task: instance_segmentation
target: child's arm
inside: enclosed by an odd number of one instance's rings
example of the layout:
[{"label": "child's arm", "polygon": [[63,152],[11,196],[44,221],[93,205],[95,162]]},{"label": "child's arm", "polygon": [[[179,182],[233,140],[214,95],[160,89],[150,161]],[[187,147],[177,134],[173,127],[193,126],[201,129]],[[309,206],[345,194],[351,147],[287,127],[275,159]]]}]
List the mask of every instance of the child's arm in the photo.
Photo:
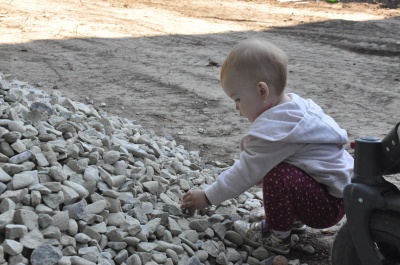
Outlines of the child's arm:
[{"label": "child's arm", "polygon": [[209,206],[211,206],[205,194],[204,190],[193,190],[189,191],[183,196],[182,201],[183,199],[183,203],[180,208],[191,210],[201,210]]}]

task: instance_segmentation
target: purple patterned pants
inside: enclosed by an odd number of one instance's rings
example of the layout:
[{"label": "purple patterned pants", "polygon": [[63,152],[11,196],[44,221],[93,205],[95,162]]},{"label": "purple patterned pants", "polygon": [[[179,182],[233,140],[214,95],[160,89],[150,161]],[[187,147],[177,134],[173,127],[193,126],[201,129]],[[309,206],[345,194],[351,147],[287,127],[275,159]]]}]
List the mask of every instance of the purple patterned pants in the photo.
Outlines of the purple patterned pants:
[{"label": "purple patterned pants", "polygon": [[344,208],[343,199],[332,196],[327,190],[325,186],[319,183],[300,169],[286,162],[282,162],[272,169],[265,177],[263,181],[263,196],[266,221],[268,228],[278,231],[290,231],[294,220],[300,221],[310,227],[315,228],[326,228],[336,224],[344,217]]}]

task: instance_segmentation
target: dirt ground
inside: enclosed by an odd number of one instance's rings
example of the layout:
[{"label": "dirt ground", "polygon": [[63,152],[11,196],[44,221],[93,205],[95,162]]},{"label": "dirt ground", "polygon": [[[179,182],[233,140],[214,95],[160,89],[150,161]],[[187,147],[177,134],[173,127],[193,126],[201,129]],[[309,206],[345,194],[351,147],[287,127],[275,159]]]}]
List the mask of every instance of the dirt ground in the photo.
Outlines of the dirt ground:
[{"label": "dirt ground", "polygon": [[[219,85],[219,71],[226,54],[238,41],[251,37],[263,38],[276,44],[286,51],[290,58],[288,90],[315,101],[347,131],[351,140],[364,135],[382,136],[399,121],[400,77],[400,9],[387,9],[372,3],[349,2],[329,3],[322,1],[300,1],[278,2],[274,0],[197,0],[143,1],[121,0],[0,0],[0,71],[9,76],[36,86],[49,93],[57,90],[72,99],[93,104],[111,113],[131,119],[160,135],[170,135],[189,150],[199,150],[205,162],[220,161],[229,163],[238,157],[238,141],[250,124],[235,112],[234,104],[223,92]],[[291,254],[291,259],[297,258],[310,265],[328,265],[333,233],[317,231],[309,235],[318,253],[311,256]]]}]

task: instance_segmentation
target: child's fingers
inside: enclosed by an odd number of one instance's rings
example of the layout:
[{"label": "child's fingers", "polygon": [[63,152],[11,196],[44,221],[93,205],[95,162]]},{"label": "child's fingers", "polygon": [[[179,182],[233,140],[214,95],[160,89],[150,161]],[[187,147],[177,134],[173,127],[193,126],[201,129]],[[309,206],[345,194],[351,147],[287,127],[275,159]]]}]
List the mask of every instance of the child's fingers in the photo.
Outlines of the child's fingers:
[{"label": "child's fingers", "polygon": [[190,196],[191,196],[190,190],[189,192],[185,193],[182,198],[184,200],[185,200]]},{"label": "child's fingers", "polygon": [[192,202],[190,201],[188,202],[186,202],[181,205],[181,208],[188,209],[192,208],[194,206]]}]

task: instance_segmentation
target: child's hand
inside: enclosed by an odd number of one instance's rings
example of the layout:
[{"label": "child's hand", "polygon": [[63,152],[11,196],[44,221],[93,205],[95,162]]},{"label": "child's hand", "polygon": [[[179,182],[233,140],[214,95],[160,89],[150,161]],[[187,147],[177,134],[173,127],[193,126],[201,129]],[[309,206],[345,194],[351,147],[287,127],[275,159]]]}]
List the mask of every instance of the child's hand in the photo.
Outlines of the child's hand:
[{"label": "child's hand", "polygon": [[186,193],[183,197],[183,203],[180,208],[186,209],[190,211],[196,210],[200,210],[204,209],[209,206],[210,206],[207,201],[206,199],[205,192],[202,190],[191,190]]}]

